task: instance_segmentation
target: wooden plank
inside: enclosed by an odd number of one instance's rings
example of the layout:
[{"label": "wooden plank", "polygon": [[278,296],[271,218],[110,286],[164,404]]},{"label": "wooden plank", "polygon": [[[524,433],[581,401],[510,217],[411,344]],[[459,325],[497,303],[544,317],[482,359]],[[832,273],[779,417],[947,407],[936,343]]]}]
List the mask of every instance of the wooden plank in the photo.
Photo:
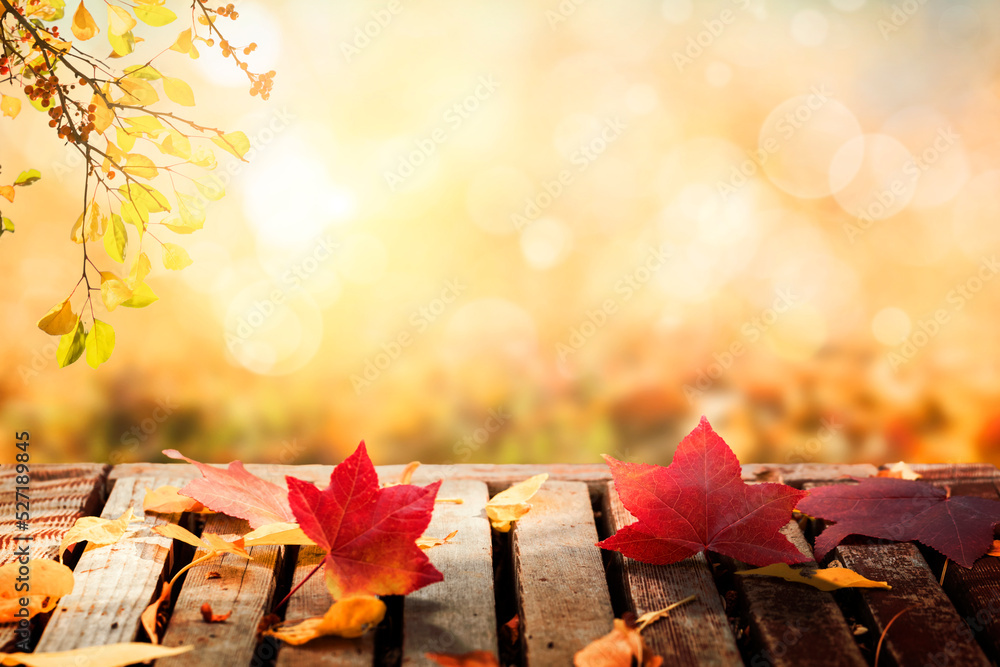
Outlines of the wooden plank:
[{"label": "wooden plank", "polygon": [[[734,578],[743,614],[749,625],[752,646],[748,660],[751,665],[765,664],[775,667],[795,667],[806,664],[817,667],[866,667],[867,663],[856,644],[842,612],[831,594],[803,584],[788,582],[778,578],[736,575]],[[806,557],[812,558],[812,551],[795,521],[790,521],[781,531]],[[731,566],[741,569],[750,569],[754,566],[723,558]],[[794,566],[798,569],[818,567],[814,560]]]},{"label": "wooden plank", "polygon": [[792,464],[763,464],[746,464],[742,466],[742,478],[746,481],[771,482],[779,482],[799,488],[808,483],[815,482],[827,482],[839,478],[857,477],[862,478],[877,475],[877,468],[869,464],[822,464],[814,463]]},{"label": "wooden plank", "polygon": [[[673,610],[667,620],[651,624],[642,634],[652,651],[664,658],[665,664],[680,667],[696,666],[715,667],[742,666],[743,662],[728,620],[723,602],[717,590],[710,565],[703,553],[671,565],[651,565],[623,557],[616,552],[607,552],[612,561],[611,572],[623,592],[626,608],[638,615],[661,608],[695,594],[696,600]],[[611,482],[604,496],[603,514],[608,518],[609,535],[636,521],[622,504]]]},{"label": "wooden plank", "polygon": [[403,664],[430,667],[438,664],[424,657],[426,652],[447,653],[464,653],[475,650],[497,652],[491,528],[484,511],[488,496],[485,483],[471,480],[444,480],[438,495],[443,498],[462,498],[464,504],[437,504],[426,535],[442,538],[456,529],[457,534],[449,543],[430,549],[427,553],[435,567],[443,573],[445,580],[406,595],[403,607]]},{"label": "wooden plank", "polygon": [[[132,533],[120,542],[83,553],[75,569],[75,587],[71,594],[60,601],[43,633],[36,650],[42,652],[71,650],[76,648],[135,640],[140,624],[140,614],[154,598],[167,565],[172,540],[151,532],[153,526],[177,520],[179,515],[149,515],[142,524],[136,523]],[[143,517],[142,502],[147,487],[153,488],[165,484],[177,484],[178,480],[168,477],[120,479],[101,514],[103,518],[117,518],[131,506],[139,517]]]},{"label": "wooden plank", "polygon": [[1000,478],[1000,470],[991,464],[983,463],[961,463],[957,464],[914,464],[910,467],[920,475],[923,481],[929,481],[955,479],[979,479]]},{"label": "wooden plank", "polygon": [[[275,667],[372,667],[374,660],[374,632],[370,632],[360,638],[344,639],[329,637],[318,639],[301,646],[279,645]],[[322,569],[306,582],[291,598],[287,604],[286,621],[293,622],[324,615],[333,601],[324,583],[324,575]],[[292,583],[293,589],[323,561],[325,552],[317,547],[300,547]]]},{"label": "wooden plank", "polygon": [[[112,466],[105,464],[88,463],[68,464],[40,464],[30,463],[32,484],[52,479],[65,480],[75,477],[88,477],[96,475],[106,476]],[[14,479],[18,473],[16,471],[16,464],[1,464],[0,469],[0,490],[7,491],[10,487],[15,485]]]},{"label": "wooden plank", "polygon": [[[262,546],[249,549],[252,561],[228,553],[191,568],[187,573],[163,637],[163,646],[194,645],[195,651],[157,661],[158,667],[184,667],[211,664],[250,665],[257,646],[256,631],[263,616],[270,612],[277,583],[277,574],[282,565],[283,546]],[[215,533],[231,539],[245,534],[251,530],[246,521],[216,514],[208,517],[203,532]],[[233,613],[226,621],[219,623],[206,623],[199,609],[203,603],[209,603],[216,614]],[[197,550],[195,558],[206,555],[204,550]],[[209,578],[209,572],[219,573],[219,578]]]},{"label": "wooden plank", "polygon": [[587,485],[577,482],[562,482],[549,480],[531,500],[532,509],[514,525],[512,541],[513,559],[521,622],[521,634],[526,666],[572,665],[574,654],[593,640],[609,632],[612,627],[613,613],[600,552],[595,544],[598,540]]}]

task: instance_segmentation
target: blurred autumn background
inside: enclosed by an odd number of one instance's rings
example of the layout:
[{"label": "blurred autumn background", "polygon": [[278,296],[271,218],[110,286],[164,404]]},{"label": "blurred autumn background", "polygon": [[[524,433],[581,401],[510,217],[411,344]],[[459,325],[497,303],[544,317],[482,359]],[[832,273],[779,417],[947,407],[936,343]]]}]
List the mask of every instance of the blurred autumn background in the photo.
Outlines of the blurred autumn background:
[{"label": "blurred autumn background", "polygon": [[[228,196],[210,204],[205,230],[179,238],[195,262],[180,273],[163,271],[156,256],[149,282],[161,299],[147,309],[109,314],[119,337],[112,359],[96,372],[83,363],[59,370],[53,341],[34,324],[80,277],[80,249],[67,238],[80,210],[82,165],[32,108],[0,122],[0,154],[5,177],[35,167],[43,177],[9,210],[19,226],[1,239],[0,421],[9,432],[30,430],[34,462],[163,460],[159,451],[172,446],[205,461],[336,462],[365,438],[376,462],[598,462],[600,453],[666,463],[678,441],[705,413],[743,461],[1000,461],[1000,348],[996,345],[1000,292],[1000,94],[995,63],[1000,52],[1000,5],[983,0],[661,1],[347,2],[244,0],[229,30],[235,42],[260,44],[249,58],[253,70],[278,72],[270,102],[247,96],[244,75],[208,48],[197,61],[169,52],[157,64],[191,83],[199,105],[187,115],[212,126],[244,130],[254,143],[246,164],[221,153],[218,170]],[[160,52],[175,36],[166,29],[165,44],[140,44],[139,54]]]}]

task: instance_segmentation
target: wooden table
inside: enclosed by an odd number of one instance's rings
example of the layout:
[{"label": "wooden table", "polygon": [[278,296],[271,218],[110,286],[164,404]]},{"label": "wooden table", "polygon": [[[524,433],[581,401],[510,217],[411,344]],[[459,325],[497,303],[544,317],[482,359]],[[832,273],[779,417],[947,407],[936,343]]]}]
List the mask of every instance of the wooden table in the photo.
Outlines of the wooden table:
[{"label": "wooden table", "polygon": [[[427,553],[446,580],[403,598],[387,598],[388,615],[375,632],[357,640],[323,639],[298,648],[258,640],[255,630],[262,617],[322,559],[315,547],[254,547],[251,560],[224,557],[190,569],[175,592],[161,640],[166,645],[194,644],[197,650],[156,663],[162,665],[432,666],[425,652],[494,651],[503,665],[571,665],[574,652],[611,629],[613,618],[662,608],[692,594],[698,597],[642,633],[666,665],[861,666],[873,664],[875,645],[891,620],[904,610],[885,634],[880,666],[996,665],[1000,657],[1000,558],[984,557],[969,571],[951,563],[940,586],[942,557],[914,544],[851,539],[836,549],[831,557],[873,579],[890,581],[893,590],[845,590],[832,594],[776,579],[734,576],[738,561],[701,555],[670,566],[649,566],[594,547],[594,543],[632,520],[616,498],[606,466],[426,466],[419,467],[413,483],[444,479],[439,496],[464,499],[463,504],[438,504],[428,535],[441,536],[458,529],[454,540]],[[122,641],[147,641],[138,617],[170,575],[196,556],[191,548],[179,547],[149,529],[170,519],[201,530],[193,516],[148,516],[135,538],[73,556],[76,587],[53,612],[32,622],[36,651],[56,651]],[[54,557],[63,534],[79,516],[119,517],[130,505],[140,512],[145,489],[167,484],[181,485],[198,471],[187,465],[139,464],[32,466],[32,557]],[[540,471],[551,477],[532,501],[533,509],[506,536],[492,532],[483,512],[487,497]],[[802,489],[875,474],[874,466],[744,465],[747,481],[780,481]],[[1000,470],[988,465],[914,465],[927,481],[951,487],[952,493],[1000,498]],[[300,589],[281,613],[290,620],[323,614],[331,602],[319,575]],[[331,466],[246,466],[254,473],[277,481],[289,474],[325,485]],[[786,533],[808,556],[817,527],[804,520],[788,524]],[[222,534],[246,533],[246,523],[212,514],[203,529]],[[0,467],[4,517],[13,517],[14,473],[10,466]],[[15,523],[0,519],[0,563],[13,560]],[[205,601],[218,613],[234,612],[225,623],[204,623],[198,610]],[[383,481],[396,480],[403,466],[379,467]],[[0,639],[10,651],[14,626],[0,626]],[[519,639],[511,643],[507,622],[520,616]]]}]

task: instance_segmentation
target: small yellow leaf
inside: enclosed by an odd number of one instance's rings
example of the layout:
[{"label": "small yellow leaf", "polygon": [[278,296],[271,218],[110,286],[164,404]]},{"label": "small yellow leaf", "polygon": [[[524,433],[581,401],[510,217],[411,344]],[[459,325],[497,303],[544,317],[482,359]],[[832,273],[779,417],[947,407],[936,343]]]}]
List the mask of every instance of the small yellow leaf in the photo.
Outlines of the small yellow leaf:
[{"label": "small yellow leaf", "polygon": [[423,536],[416,539],[416,544],[420,549],[427,550],[434,547],[444,545],[457,535],[458,531],[455,530],[443,538],[439,538]]},{"label": "small yellow leaf", "polygon": [[204,550],[220,553],[229,553],[250,559],[250,555],[245,550],[243,537],[233,540],[228,540],[216,534],[208,533],[203,534],[200,538],[184,528],[175,524],[166,524],[153,527],[151,531],[169,538],[178,540]]},{"label": "small yellow leaf", "polygon": [[8,185],[9,186],[0,186],[0,195],[7,199],[9,202],[13,202],[15,195],[15,191],[13,187]]},{"label": "small yellow leaf", "polygon": [[100,320],[95,319],[91,329],[87,334],[85,344],[87,364],[96,369],[102,364],[108,361],[113,352],[115,345],[115,333],[112,326]]},{"label": "small yellow leaf", "polygon": [[127,10],[112,3],[108,3],[109,27],[109,34],[118,37],[122,37],[131,31],[137,25],[137,21]]},{"label": "small yellow leaf", "polygon": [[654,654],[646,645],[637,628],[630,625],[621,619],[614,619],[611,632],[593,641],[574,655],[573,667],[611,667],[621,665],[638,665],[642,667],[658,667],[663,664],[662,658]]},{"label": "small yellow leaf", "polygon": [[247,547],[263,545],[315,545],[313,541],[305,535],[297,523],[272,523],[257,528],[244,536],[244,542]]},{"label": "small yellow leaf", "polygon": [[7,95],[0,95],[0,111],[3,115],[14,119],[20,112],[22,104],[21,100]]},{"label": "small yellow leaf", "polygon": [[26,563],[29,570],[26,578],[30,580],[30,589],[26,592],[21,584],[19,591],[18,580],[24,582],[24,575],[19,571],[23,564],[16,560],[0,567],[0,622],[14,622],[20,620],[17,615],[21,608],[21,597],[27,597],[29,618],[41,613],[50,611],[56,606],[59,599],[72,592],[74,584],[73,572],[61,563],[50,560],[31,560]]},{"label": "small yellow leaf", "polygon": [[146,4],[141,4],[133,8],[137,18],[150,26],[159,27],[166,25],[177,19],[176,14],[165,7]]},{"label": "small yellow leaf", "polygon": [[169,99],[178,104],[184,106],[195,106],[195,100],[193,92],[190,86],[180,78],[164,77],[163,82],[164,91]]},{"label": "small yellow leaf", "polygon": [[127,283],[134,291],[137,285],[142,283],[151,270],[151,265],[149,260],[145,253],[140,253],[136,258],[131,267]]},{"label": "small yellow leaf", "polygon": [[74,314],[71,308],[70,299],[68,298],[55,306],[44,316],[37,323],[38,328],[51,335],[62,335],[70,333],[74,328],[78,321],[78,316]]},{"label": "small yellow leaf", "polygon": [[212,137],[212,141],[219,146],[243,161],[246,161],[244,156],[250,148],[250,143],[245,133],[239,131]]},{"label": "small yellow leaf", "polygon": [[124,224],[120,216],[114,213],[111,217],[111,224],[108,225],[103,238],[103,243],[106,251],[110,258],[119,263],[123,263],[126,251],[128,239]]},{"label": "small yellow leaf", "polygon": [[189,255],[185,249],[177,244],[169,243],[163,243],[163,253],[162,258],[165,268],[172,270],[180,270],[190,265],[192,262]]},{"label": "small yellow leaf", "polygon": [[60,368],[73,364],[83,353],[85,346],[85,334],[82,322],[77,321],[73,331],[61,336],[56,352],[56,359]]},{"label": "small yellow leaf", "polygon": [[158,300],[158,297],[146,283],[141,283],[134,288],[132,296],[120,305],[125,307],[136,308],[140,308],[148,306]]},{"label": "small yellow leaf", "polygon": [[123,167],[123,171],[134,176],[146,179],[154,178],[157,174],[157,168],[154,162],[146,156],[135,153],[128,153],[126,165]]},{"label": "small yellow leaf", "polygon": [[96,241],[101,239],[105,232],[105,228],[108,218],[102,214],[99,204],[95,201],[92,201],[86,212],[86,220],[84,233],[87,241]]},{"label": "small yellow leaf", "polygon": [[135,76],[129,76],[119,81],[118,86],[125,92],[119,102],[129,105],[143,106],[147,106],[155,103],[159,100],[159,96],[149,82],[141,77]]},{"label": "small yellow leaf", "polygon": [[101,293],[102,301],[109,312],[121,305],[133,296],[132,290],[116,275],[112,272],[101,272]]},{"label": "small yellow leaf", "polygon": [[311,618],[292,626],[268,631],[264,634],[281,640],[292,645],[301,645],[319,637],[331,635],[349,638],[359,637],[378,625],[385,616],[386,608],[384,603],[375,596],[347,597],[334,602],[324,616]]},{"label": "small yellow leaf", "polygon": [[124,667],[137,663],[143,663],[157,659],[179,655],[195,649],[193,645],[182,646],[171,648],[145,643],[118,643],[93,646],[67,651],[46,653],[0,653],[0,665],[23,665],[27,667],[63,667],[79,665],[101,665],[101,667]]},{"label": "small yellow leaf", "polygon": [[509,532],[512,523],[523,516],[531,509],[531,505],[527,502],[539,489],[549,476],[546,472],[513,485],[506,490],[496,495],[487,502],[486,511],[493,527],[500,532]]},{"label": "small yellow leaf", "polygon": [[145,513],[163,513],[167,514],[188,512],[199,513],[213,513],[201,503],[189,497],[180,495],[178,487],[166,485],[152,489],[147,488],[143,503],[143,509]]},{"label": "small yellow leaf", "polygon": [[76,523],[67,531],[61,542],[59,551],[60,559],[69,546],[78,542],[87,541],[89,546],[104,546],[118,542],[126,532],[131,522],[138,519],[130,506],[118,519],[105,519],[98,517],[84,517],[77,519]]},{"label": "small yellow leaf", "polygon": [[76,38],[82,41],[88,40],[92,38],[99,32],[99,28],[96,22],[81,0],[81,1],[74,15],[71,27],[73,33]]},{"label": "small yellow leaf", "polygon": [[786,581],[803,583],[824,591],[830,591],[845,588],[873,588],[892,589],[886,582],[870,580],[847,568],[839,567],[822,569],[794,568],[784,563],[776,563],[768,566],[747,570],[736,571],[736,574],[780,577]]}]

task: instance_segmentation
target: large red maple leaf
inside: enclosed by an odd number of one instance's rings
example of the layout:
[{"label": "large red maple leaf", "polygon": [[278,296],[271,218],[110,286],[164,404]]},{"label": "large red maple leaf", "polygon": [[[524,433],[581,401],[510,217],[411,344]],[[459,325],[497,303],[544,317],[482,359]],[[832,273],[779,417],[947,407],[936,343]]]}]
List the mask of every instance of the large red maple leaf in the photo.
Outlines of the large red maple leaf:
[{"label": "large red maple leaf", "polygon": [[353,454],[334,468],[328,487],[322,491],[312,484],[290,476],[286,478],[291,508],[303,532],[320,547],[328,551],[325,561],[327,585],[335,599],[353,595],[403,595],[443,579],[443,575],[436,569],[416,543],[430,522],[440,481],[424,487],[405,484],[379,488],[377,474],[362,442]]},{"label": "large red maple leaf", "polygon": [[808,559],[779,531],[791,520],[793,508],[807,493],[776,483],[747,484],[742,480],[740,462],[723,439],[714,432],[706,418],[702,417],[700,423],[679,445],[669,467],[622,462],[605,456],[614,478],[616,488],[623,505],[638,520],[597,545],[603,548],[618,551],[631,558],[653,564],[674,563],[706,549],[755,565],[804,562]]},{"label": "large red maple leaf", "polygon": [[859,484],[842,484],[814,488],[798,507],[801,511],[815,517],[836,522],[825,529],[816,539],[815,548],[817,557],[821,558],[850,534],[897,541],[915,540],[933,548],[964,567],[971,567],[976,559],[984,555],[992,545],[994,528],[1000,521],[1000,500],[961,496],[949,497],[945,490],[925,482],[888,478],[858,479]]}]

